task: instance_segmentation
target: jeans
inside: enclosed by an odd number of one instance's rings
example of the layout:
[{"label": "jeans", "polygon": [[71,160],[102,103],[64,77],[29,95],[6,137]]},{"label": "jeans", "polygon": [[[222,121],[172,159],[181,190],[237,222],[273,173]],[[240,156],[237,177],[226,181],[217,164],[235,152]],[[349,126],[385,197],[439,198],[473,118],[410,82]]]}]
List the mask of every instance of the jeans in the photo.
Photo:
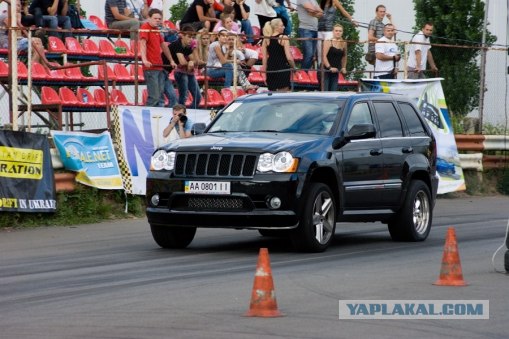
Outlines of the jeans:
[{"label": "jeans", "polygon": [[248,20],[241,20],[241,30],[246,36],[247,42],[251,44],[253,44],[254,43],[252,26],[250,21]]},{"label": "jeans", "polygon": [[283,5],[281,5],[277,7],[273,7],[278,17],[281,18],[285,27],[284,31],[284,35],[290,36],[292,31],[292,22],[287,10]]},{"label": "jeans", "polygon": [[[313,59],[315,55],[317,43],[317,40],[302,40],[303,60],[301,64],[301,68],[305,70],[310,69],[312,65]],[[317,31],[299,28],[298,33],[299,38],[317,38]]]},{"label": "jeans", "polygon": [[162,95],[164,88],[164,72],[161,70],[144,70],[143,72],[147,88],[148,96],[145,106],[156,107],[160,106],[160,103],[162,99]]},{"label": "jeans", "polygon": [[192,108],[198,108],[199,104],[201,100],[201,96],[200,89],[198,83],[194,74],[189,74],[181,72],[174,72],[175,78],[177,83],[179,94],[178,103],[185,105],[187,97],[188,90],[190,91],[193,98],[192,104]]},{"label": "jeans", "polygon": [[[43,23],[44,27],[47,27],[51,29],[56,29],[59,27],[66,30],[70,30],[72,28],[70,18],[67,16],[60,16],[43,15],[42,18]],[[72,35],[70,31],[63,33],[64,38],[65,37],[71,37]],[[56,31],[50,31],[49,34],[51,36],[58,36],[58,32]]]},{"label": "jeans", "polygon": [[388,74],[378,75],[373,78],[378,79],[396,79],[396,75],[392,73],[386,73]]},{"label": "jeans", "polygon": [[[169,101],[168,107],[172,107],[177,103],[177,99],[175,91],[173,85],[172,81],[169,78],[169,72],[165,70],[163,70],[164,85],[163,86],[163,93],[165,94]],[[163,107],[164,105],[164,97],[162,97],[160,103],[159,101],[159,106]]]},{"label": "jeans", "polygon": [[224,83],[224,87],[231,87],[233,82],[233,66],[231,63],[227,63],[222,65],[222,68],[212,68],[207,70],[207,75],[211,77],[212,78],[219,78],[224,77],[225,79]]},{"label": "jeans", "polygon": [[324,91],[337,91],[339,86],[338,87],[338,83],[339,73],[325,72],[324,75]]}]

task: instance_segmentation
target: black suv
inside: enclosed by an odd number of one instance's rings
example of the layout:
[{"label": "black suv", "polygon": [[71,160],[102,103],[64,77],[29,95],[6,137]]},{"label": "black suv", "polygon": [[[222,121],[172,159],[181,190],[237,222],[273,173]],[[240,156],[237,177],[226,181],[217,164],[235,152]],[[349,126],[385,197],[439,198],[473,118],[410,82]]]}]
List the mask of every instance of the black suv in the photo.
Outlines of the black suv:
[{"label": "black suv", "polygon": [[242,96],[220,111],[202,134],[191,138],[176,140],[156,150],[151,158],[151,170],[147,179],[147,215],[153,237],[157,244],[165,248],[185,248],[193,240],[197,227],[218,228],[257,229],[262,235],[288,236],[299,250],[322,252],[329,246],[334,235],[336,223],[341,221],[364,222],[380,221],[387,223],[391,237],[396,240],[421,241],[426,239],[430,230],[438,183],[436,171],[436,141],[425,120],[410,101],[403,96],[377,93],[340,93],[336,92],[270,93]]}]

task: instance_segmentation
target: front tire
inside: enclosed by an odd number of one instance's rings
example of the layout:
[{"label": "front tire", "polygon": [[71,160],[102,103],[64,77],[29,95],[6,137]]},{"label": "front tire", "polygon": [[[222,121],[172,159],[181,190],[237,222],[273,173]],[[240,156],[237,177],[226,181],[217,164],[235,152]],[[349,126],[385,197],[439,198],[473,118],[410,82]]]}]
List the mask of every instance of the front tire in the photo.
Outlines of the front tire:
[{"label": "front tire", "polygon": [[156,225],[150,225],[153,238],[158,245],[163,248],[172,249],[177,249],[186,248],[192,241],[196,233],[196,227],[172,227]]},{"label": "front tire", "polygon": [[336,216],[336,204],[332,193],[329,187],[321,183],[311,183],[306,199],[303,206],[303,212],[301,216],[299,226],[292,233],[292,242],[297,249],[312,252],[323,252],[331,243],[335,232]]},{"label": "front tire", "polygon": [[404,203],[402,207],[395,216],[388,224],[388,229],[393,240],[398,241],[412,241],[410,242],[424,241],[428,236],[431,228],[432,218],[432,206],[430,190],[426,184],[420,180],[413,180],[410,184]]}]

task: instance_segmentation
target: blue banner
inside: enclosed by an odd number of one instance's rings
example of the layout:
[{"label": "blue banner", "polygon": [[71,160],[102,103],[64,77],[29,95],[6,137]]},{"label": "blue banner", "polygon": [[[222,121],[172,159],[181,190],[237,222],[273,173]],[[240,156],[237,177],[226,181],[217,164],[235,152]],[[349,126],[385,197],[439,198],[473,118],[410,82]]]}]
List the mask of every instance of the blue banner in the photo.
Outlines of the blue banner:
[{"label": "blue banner", "polygon": [[116,156],[110,135],[107,131],[100,134],[95,134],[79,132],[50,131],[56,147],[60,155],[61,160],[65,168],[77,172],[76,180],[80,183],[102,189],[123,189],[122,180]]}]

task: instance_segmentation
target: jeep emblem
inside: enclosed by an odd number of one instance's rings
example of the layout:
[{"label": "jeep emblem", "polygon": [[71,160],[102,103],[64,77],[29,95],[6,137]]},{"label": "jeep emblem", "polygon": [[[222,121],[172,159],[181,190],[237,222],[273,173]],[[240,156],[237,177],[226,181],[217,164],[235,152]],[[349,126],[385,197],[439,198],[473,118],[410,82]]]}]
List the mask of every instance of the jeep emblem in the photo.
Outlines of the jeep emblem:
[{"label": "jeep emblem", "polygon": [[223,147],[215,146],[213,146],[209,149],[214,150],[220,151],[224,148]]}]

